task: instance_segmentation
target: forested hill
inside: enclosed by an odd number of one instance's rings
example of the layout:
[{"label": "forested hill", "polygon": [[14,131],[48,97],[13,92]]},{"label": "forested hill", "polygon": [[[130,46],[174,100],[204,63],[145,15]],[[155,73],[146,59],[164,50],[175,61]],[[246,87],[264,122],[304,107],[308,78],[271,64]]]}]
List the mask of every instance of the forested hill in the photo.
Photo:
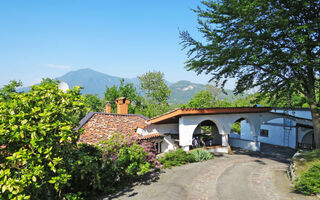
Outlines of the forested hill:
[{"label": "forested hill", "polygon": [[[186,103],[198,92],[202,90],[206,89],[206,85],[203,84],[193,83],[189,81],[181,80],[183,81],[179,81],[170,85],[170,88],[172,92],[171,95],[169,99],[169,103],[181,104]],[[232,90],[225,90],[226,94],[221,91],[217,96],[220,100],[227,98],[227,99],[231,99],[232,95]]]},{"label": "forested hill", "polygon": [[[57,78],[58,80],[66,82],[70,86],[68,87],[73,87],[77,85],[81,85],[84,89],[82,91],[83,94],[96,94],[100,97],[102,97],[106,89],[106,86],[110,87],[114,85],[119,85],[120,83],[121,77],[112,76],[110,75],[95,71],[91,69],[87,68],[69,72],[62,76]],[[205,85],[201,84],[193,83],[189,81],[179,81],[175,83],[168,83],[170,88],[172,92],[169,99],[169,103],[179,104],[183,103],[187,103],[195,94],[201,90],[205,89]],[[139,78],[125,78],[125,83],[133,83],[139,89]],[[217,96],[222,99],[227,98],[231,98],[232,94],[231,90],[226,90],[227,95],[222,93]],[[29,88],[24,88],[21,90],[26,90]]]}]

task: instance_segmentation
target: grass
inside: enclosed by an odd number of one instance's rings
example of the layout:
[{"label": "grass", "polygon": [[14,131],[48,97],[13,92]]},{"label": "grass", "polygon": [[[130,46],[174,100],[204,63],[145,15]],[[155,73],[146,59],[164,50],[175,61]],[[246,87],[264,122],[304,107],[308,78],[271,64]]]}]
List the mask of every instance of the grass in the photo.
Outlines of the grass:
[{"label": "grass", "polygon": [[296,170],[295,172],[297,176],[297,178],[294,183],[296,192],[298,192],[307,195],[314,195],[320,193],[320,150],[314,150],[312,151],[308,151],[302,152],[293,158],[293,160],[296,166]]},{"label": "grass", "polygon": [[307,171],[309,169],[315,164],[318,163],[320,164],[320,150],[312,150],[314,151],[309,151],[299,152],[301,153],[297,156],[293,158],[293,160],[296,165],[296,175],[299,176],[303,173]]}]

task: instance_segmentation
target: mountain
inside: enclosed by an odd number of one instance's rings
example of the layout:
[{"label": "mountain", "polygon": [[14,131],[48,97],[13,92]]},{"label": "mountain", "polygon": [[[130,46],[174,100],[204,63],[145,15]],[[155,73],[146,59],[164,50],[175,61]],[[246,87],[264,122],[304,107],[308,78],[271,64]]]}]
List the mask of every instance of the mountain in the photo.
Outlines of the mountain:
[{"label": "mountain", "polygon": [[[82,69],[75,71],[71,71],[66,74],[62,76],[57,78],[58,80],[66,82],[69,86],[71,88],[77,85],[79,85],[83,87],[82,93],[85,94],[89,93],[90,94],[96,94],[100,97],[102,97],[106,89],[106,86],[110,87],[114,85],[120,85],[120,81],[121,79],[120,77],[112,76],[99,72],[95,71],[91,69]],[[138,86],[139,82],[138,78],[133,78],[131,79],[124,79],[126,84],[127,83],[132,83],[136,86]]]},{"label": "mountain", "polygon": [[177,104],[186,103],[198,92],[206,88],[205,87],[205,86],[206,85],[193,83],[189,81],[182,80],[172,84],[168,87],[171,89],[171,95],[168,101],[169,103],[173,103]]},{"label": "mountain", "polygon": [[[56,78],[56,79],[67,83],[70,88],[79,85],[83,87],[82,94],[96,94],[100,97],[103,97],[106,89],[106,86],[110,87],[114,85],[119,86],[121,78],[119,77],[109,75],[87,68],[74,71],[71,71],[60,77]],[[167,83],[172,92],[170,97],[168,101],[169,103],[178,104],[187,103],[195,94],[201,90],[205,89],[206,85],[202,84],[193,83],[189,81],[182,80],[175,83],[171,83],[167,81]],[[133,83],[139,92],[139,78],[124,78],[125,83]],[[226,90],[227,95],[221,93],[218,97],[222,99],[227,98],[231,98],[232,94],[232,90]],[[28,91],[30,87],[20,89],[17,91]]]}]

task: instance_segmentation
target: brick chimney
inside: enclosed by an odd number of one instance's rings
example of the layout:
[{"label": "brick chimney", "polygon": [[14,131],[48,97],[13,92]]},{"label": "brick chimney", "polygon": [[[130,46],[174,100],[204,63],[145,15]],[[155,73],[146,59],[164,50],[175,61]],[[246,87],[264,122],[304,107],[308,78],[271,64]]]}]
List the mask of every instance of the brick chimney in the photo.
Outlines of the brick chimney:
[{"label": "brick chimney", "polygon": [[120,114],[128,114],[128,105],[130,104],[130,100],[125,98],[126,97],[121,97],[117,99],[116,98],[117,109],[117,113]]},{"label": "brick chimney", "polygon": [[108,100],[106,103],[105,109],[105,113],[111,113],[112,109],[110,100],[109,102]]}]

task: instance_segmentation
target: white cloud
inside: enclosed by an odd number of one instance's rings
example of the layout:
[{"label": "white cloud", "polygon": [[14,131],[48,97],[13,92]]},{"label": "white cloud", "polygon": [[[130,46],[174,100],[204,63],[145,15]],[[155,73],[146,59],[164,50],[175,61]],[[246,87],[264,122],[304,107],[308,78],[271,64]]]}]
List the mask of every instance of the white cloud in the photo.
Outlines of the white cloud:
[{"label": "white cloud", "polygon": [[48,67],[58,69],[71,69],[72,67],[68,65],[61,65],[51,64],[47,64]]}]

